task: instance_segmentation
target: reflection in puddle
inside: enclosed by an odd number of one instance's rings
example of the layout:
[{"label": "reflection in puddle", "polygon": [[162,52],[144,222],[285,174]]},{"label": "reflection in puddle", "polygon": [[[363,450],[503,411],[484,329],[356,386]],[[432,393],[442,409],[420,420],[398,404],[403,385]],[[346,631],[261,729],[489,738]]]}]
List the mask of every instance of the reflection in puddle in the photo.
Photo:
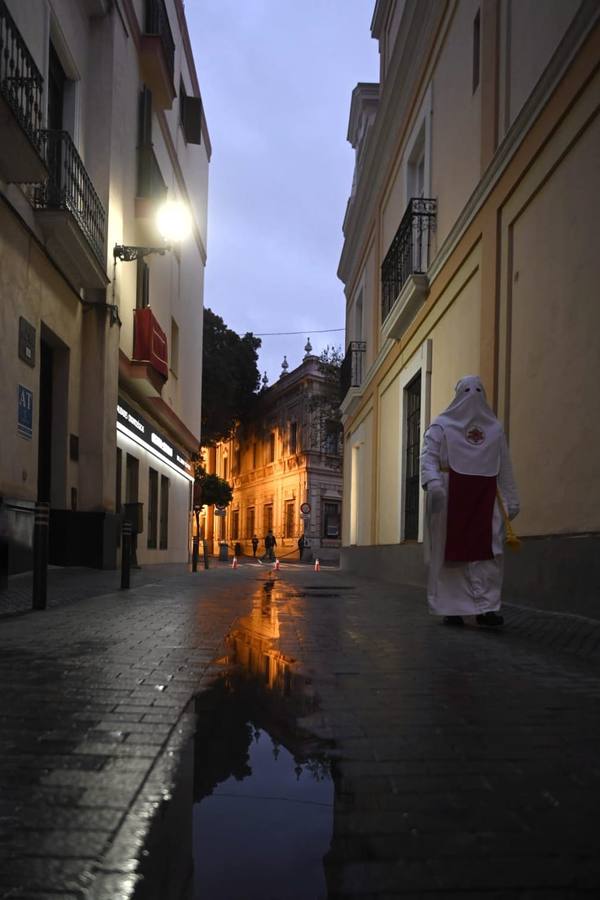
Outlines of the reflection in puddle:
[{"label": "reflection in puddle", "polygon": [[[207,900],[237,898],[269,900],[316,900],[327,897],[323,860],[330,847],[333,823],[334,788],[325,746],[297,726],[297,719],[317,708],[311,682],[294,668],[294,660],[277,649],[279,627],[276,592],[269,580],[254,594],[252,611],[227,638],[226,655],[219,660],[224,673],[195,699],[196,728],[188,751],[184,753],[173,800],[179,806],[178,825],[171,821],[167,836],[164,826],[152,841],[136,899],[161,897]],[[169,845],[175,844],[188,858],[192,842],[193,878],[179,876],[179,885],[186,881],[185,888],[175,886],[167,870],[183,869],[171,859],[160,861]],[[160,881],[162,894],[155,891]]]}]

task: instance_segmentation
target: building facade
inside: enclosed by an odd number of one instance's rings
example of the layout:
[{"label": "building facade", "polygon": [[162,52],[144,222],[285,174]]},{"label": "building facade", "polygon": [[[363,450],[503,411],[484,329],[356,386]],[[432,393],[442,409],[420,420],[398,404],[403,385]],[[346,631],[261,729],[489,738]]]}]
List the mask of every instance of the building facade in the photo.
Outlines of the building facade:
[{"label": "building facade", "polygon": [[[1,413],[4,435],[0,450],[0,518],[5,570],[15,571],[29,566],[35,501],[50,503],[50,562],[114,567],[118,558],[119,531],[124,502],[143,502],[143,509],[129,508],[144,528],[137,540],[138,562],[187,559],[191,486],[189,456],[199,444],[201,381],[202,298],[206,245],[206,205],[210,144],[181,0],[125,0],[119,4],[98,0],[0,0],[0,130],[0,268]],[[155,212],[163,201],[182,201],[191,216],[192,237],[171,251],[156,227]],[[139,247],[162,250],[144,256]]]},{"label": "building facade", "polygon": [[600,359],[597,348],[600,308],[596,300],[600,263],[596,250],[595,201],[600,185],[600,74],[600,5],[586,0],[551,0],[539,4],[505,0],[376,0],[371,30],[380,50],[380,83],[357,85],[352,96],[348,138],[356,152],[354,181],[344,221],[344,243],[339,269],[347,299],[343,413],[345,435],[343,565],[364,572],[377,561],[383,576],[423,584],[423,495],[419,483],[419,451],[424,428],[451,400],[455,383],[463,374],[480,374],[508,436],[523,510],[515,524],[524,539],[524,552],[507,559],[506,586],[510,595],[545,607],[597,614],[591,584],[598,581],[600,483],[595,473],[599,428],[596,415]]},{"label": "building facade", "polygon": [[204,451],[207,468],[233,485],[233,501],[222,516],[212,507],[204,507],[201,520],[206,538],[216,553],[220,541],[227,541],[232,549],[238,541],[246,554],[252,554],[251,538],[256,534],[260,542],[257,555],[264,555],[264,537],[271,528],[277,540],[277,557],[298,559],[298,538],[304,534],[307,545],[305,558],[338,559],[341,540],[342,473],[341,434],[336,414],[339,395],[337,383],[324,373],[319,358],[308,353],[300,365],[289,373],[285,368],[277,382],[260,393],[254,418],[228,440]]}]

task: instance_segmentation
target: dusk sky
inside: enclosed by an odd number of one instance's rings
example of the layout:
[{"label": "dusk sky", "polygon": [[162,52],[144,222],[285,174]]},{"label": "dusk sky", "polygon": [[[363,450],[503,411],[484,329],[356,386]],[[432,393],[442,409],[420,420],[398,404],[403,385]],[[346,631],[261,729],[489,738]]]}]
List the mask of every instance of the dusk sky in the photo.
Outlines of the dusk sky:
[{"label": "dusk sky", "polygon": [[351,93],[358,81],[378,81],[378,46],[369,34],[374,0],[186,0],[186,11],[213,151],[209,174],[208,253],[204,302],[237,333],[302,332],[295,336],[264,336],[258,362],[262,374],[266,369],[270,385],[279,378],[284,353],[292,369],[301,363],[307,335],[310,339],[316,354],[327,345],[344,345],[344,331],[321,334],[317,331],[344,327],[344,294],[336,274],[342,243],[342,222],[351,186],[354,154],[346,139]]}]

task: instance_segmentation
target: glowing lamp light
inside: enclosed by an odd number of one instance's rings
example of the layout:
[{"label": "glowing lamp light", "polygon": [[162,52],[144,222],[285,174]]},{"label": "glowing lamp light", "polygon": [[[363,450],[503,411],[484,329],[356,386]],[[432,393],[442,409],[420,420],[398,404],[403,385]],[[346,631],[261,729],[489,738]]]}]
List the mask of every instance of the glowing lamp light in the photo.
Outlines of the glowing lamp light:
[{"label": "glowing lamp light", "polygon": [[190,236],[192,229],[192,222],[190,213],[188,209],[183,203],[176,201],[167,201],[157,210],[156,221],[157,227],[160,234],[164,241],[169,244],[176,243],[180,243]]}]

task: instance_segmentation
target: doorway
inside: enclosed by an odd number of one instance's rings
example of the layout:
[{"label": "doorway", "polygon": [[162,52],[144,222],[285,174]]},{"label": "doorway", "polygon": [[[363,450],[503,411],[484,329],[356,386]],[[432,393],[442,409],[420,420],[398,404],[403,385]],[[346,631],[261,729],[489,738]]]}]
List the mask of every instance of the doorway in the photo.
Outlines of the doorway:
[{"label": "doorway", "polygon": [[417,540],[419,527],[419,512],[420,480],[419,473],[420,451],[421,390],[421,372],[405,387],[406,433],[405,478],[404,540]]}]

